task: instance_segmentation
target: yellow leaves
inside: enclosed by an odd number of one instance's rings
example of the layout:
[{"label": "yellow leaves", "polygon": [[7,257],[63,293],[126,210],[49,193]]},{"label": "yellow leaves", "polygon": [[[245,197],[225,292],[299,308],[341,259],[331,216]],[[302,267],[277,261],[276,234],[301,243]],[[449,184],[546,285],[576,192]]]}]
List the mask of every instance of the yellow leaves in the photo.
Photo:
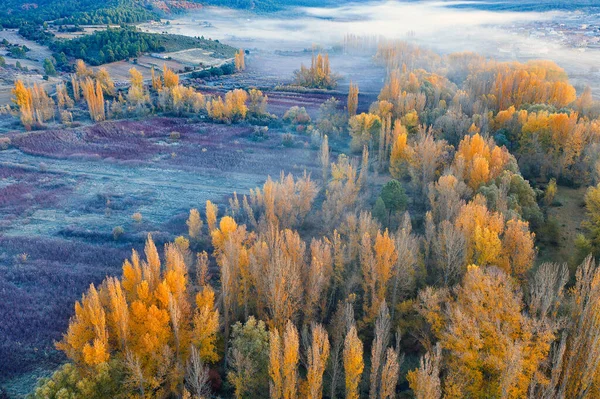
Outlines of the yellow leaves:
[{"label": "yellow leaves", "polygon": [[32,95],[30,89],[26,88],[22,80],[16,80],[14,83],[14,87],[12,90],[12,94],[16,97],[13,100],[14,103],[21,108],[21,107],[32,106]]},{"label": "yellow leaves", "polygon": [[414,110],[412,110],[404,115],[401,119],[401,123],[405,126],[411,131],[412,131],[418,127],[419,123],[419,118],[418,113]]},{"label": "yellow leaves", "polygon": [[353,149],[362,149],[364,145],[368,145],[377,138],[381,127],[381,119],[378,115],[369,113],[361,113],[363,114],[356,115],[351,118],[349,122],[349,133],[352,138],[352,145]]},{"label": "yellow leaves", "polygon": [[153,240],[149,235],[145,248],[145,260],[141,260],[135,250],[130,260],[124,261],[122,283],[117,278],[108,278],[98,292],[92,285],[89,291],[75,307],[76,316],[71,320],[68,331],[57,347],[78,365],[97,365],[107,361],[113,356],[120,361],[128,362],[127,358],[136,359],[139,377],[151,384],[160,384],[164,367],[176,367],[175,373],[169,378],[174,387],[182,382],[183,374],[178,370],[183,370],[190,354],[188,350],[191,341],[197,346],[203,361],[217,361],[216,336],[219,330],[219,312],[215,308],[215,293],[206,285],[197,296],[195,306],[189,303],[187,269],[180,247],[175,244],[166,244],[164,256],[164,268]]},{"label": "yellow leaves", "polygon": [[160,75],[156,74],[155,69],[153,66],[151,69],[151,78],[152,86],[153,90],[157,91],[161,90],[163,85],[162,82]]},{"label": "yellow leaves", "polygon": [[138,105],[146,103],[149,99],[148,95],[144,89],[143,80],[143,76],[136,68],[132,68],[129,70],[130,76],[130,81],[131,85],[128,92],[127,97],[128,101],[134,105]]},{"label": "yellow leaves", "polygon": [[168,88],[172,88],[178,85],[179,85],[179,76],[175,73],[169,68],[167,68],[166,64],[164,64],[163,69],[163,74],[164,86]]},{"label": "yellow leaves", "polygon": [[142,280],[142,270],[140,266],[139,255],[134,249],[132,252],[132,258],[131,262],[126,259],[123,265],[122,285],[125,290],[130,298],[135,294],[135,290],[137,286]]},{"label": "yellow leaves", "polygon": [[358,106],[358,101],[359,89],[358,85],[354,84],[351,81],[350,83],[347,101],[347,106],[349,117],[352,117],[356,115]]},{"label": "yellow leaves", "polygon": [[349,330],[344,343],[343,358],[343,362],[345,374],[346,399],[359,399],[359,385],[364,367],[363,354],[363,345],[358,337],[356,327],[352,326]]},{"label": "yellow leaves", "polygon": [[385,281],[391,277],[393,266],[397,262],[398,256],[394,244],[394,240],[389,236],[387,228],[382,235],[380,231],[377,234],[374,245],[375,260],[378,268],[378,274],[381,280]]},{"label": "yellow leaves", "polygon": [[144,317],[136,324],[136,334],[139,340],[138,345],[135,351],[139,354],[150,356],[158,354],[161,348],[168,343],[171,333],[169,326],[169,314],[167,310],[158,308],[156,305],[151,305],[143,314]]},{"label": "yellow leaves", "polygon": [[398,257],[393,238],[389,236],[387,228],[383,234],[378,231],[373,244],[370,236],[368,232],[364,234],[361,241],[360,260],[363,277],[363,287],[365,294],[363,306],[365,313],[364,319],[366,323],[372,322],[376,317],[386,297]]},{"label": "yellow leaves", "polygon": [[130,76],[130,80],[131,86],[138,89],[142,89],[143,85],[143,76],[136,68],[132,67],[129,71]]},{"label": "yellow leaves", "polygon": [[[421,359],[419,368],[408,372],[407,379],[416,399],[440,399],[442,395],[440,380],[439,376],[440,372],[441,354],[441,347],[437,344],[433,353],[429,352],[424,355]],[[449,386],[445,386],[448,397],[454,397],[455,394]]]},{"label": "yellow leaves", "polygon": [[392,101],[396,100],[400,95],[402,90],[401,75],[399,70],[394,70],[388,75],[388,79],[385,85],[382,89],[380,93],[378,98],[379,100]]},{"label": "yellow leaves", "polygon": [[158,87],[158,106],[165,111],[186,112],[198,112],[204,108],[206,104],[206,100],[203,94],[198,92],[192,87],[185,86],[181,84],[178,84],[178,75],[172,72],[167,71],[166,78],[166,82],[164,88],[159,78],[153,78],[158,82],[153,85]]},{"label": "yellow leaves", "polygon": [[279,181],[273,181],[269,175],[261,191],[259,187],[250,191],[250,204],[253,209],[257,209],[262,211],[264,219],[268,225],[278,226],[280,228],[289,228],[297,226],[303,222],[305,217],[311,209],[318,190],[315,184],[311,179],[310,174],[304,173],[302,177],[295,179],[291,173],[286,176],[282,171]]},{"label": "yellow leaves", "polygon": [[206,216],[208,228],[210,233],[212,234],[212,233],[216,228],[217,215],[218,211],[218,207],[215,205],[209,200],[207,200],[206,203]]},{"label": "yellow leaves", "polygon": [[32,93],[31,89],[25,87],[25,86],[21,80],[16,80],[14,90],[13,88],[12,93],[16,98],[12,100],[19,108],[21,117],[21,121],[26,129],[30,129],[33,122],[33,104]]},{"label": "yellow leaves", "polygon": [[82,351],[83,355],[84,362],[89,365],[93,366],[101,364],[109,360],[109,356],[105,342],[99,339],[94,339],[93,344],[87,343],[85,344]]},{"label": "yellow leaves", "polygon": [[[483,269],[472,264],[468,269],[461,286],[456,292],[456,297],[449,302],[447,314],[437,310],[441,317],[446,317],[444,330],[436,329],[441,345],[448,353],[446,358],[448,369],[445,385],[451,387],[450,394],[454,397],[471,397],[475,398],[498,397],[505,381],[512,381],[505,397],[517,399],[526,396],[529,385],[541,362],[547,355],[552,335],[535,329],[532,322],[522,312],[522,305],[519,291],[514,289],[509,276],[496,269]],[[514,364],[516,350],[518,350],[520,365]]]},{"label": "yellow leaves", "polygon": [[483,184],[487,183],[489,181],[490,173],[489,163],[488,163],[487,159],[480,156],[476,156],[473,160],[470,176],[468,178],[469,185],[473,188],[476,188]]},{"label": "yellow leaves", "polygon": [[514,276],[523,277],[532,265],[535,257],[534,239],[535,235],[529,232],[529,223],[513,218],[505,224],[502,214],[488,211],[484,198],[478,195],[475,199],[462,207],[455,221],[455,225],[465,236],[467,240],[467,261],[476,263],[482,266],[492,265],[499,266],[507,273]]},{"label": "yellow leaves", "polygon": [[315,57],[313,54],[311,61],[311,66],[309,69],[302,64],[300,70],[295,72],[295,83],[304,87],[326,89],[333,89],[337,84],[337,78],[332,74],[328,54],[324,56],[320,53]]},{"label": "yellow leaves", "polygon": [[498,264],[506,273],[523,278],[533,264],[536,252],[534,247],[535,233],[530,233],[528,222],[513,218],[507,222],[502,244],[502,258]]},{"label": "yellow leaves", "polygon": [[86,77],[81,83],[83,95],[87,103],[90,116],[93,121],[101,121],[105,119],[105,115],[104,102],[103,92],[101,84],[99,80],[93,80],[89,77]]},{"label": "yellow leaves", "polygon": [[460,165],[459,169],[463,169],[463,176],[468,185],[473,189],[478,189],[480,185],[485,184],[500,175],[510,161],[511,157],[506,148],[497,146],[491,141],[487,141],[477,132],[474,136],[467,136],[460,142],[459,147],[455,155],[455,165]]},{"label": "yellow leaves", "polygon": [[148,281],[144,280],[136,287],[136,294],[137,298],[142,301],[147,302],[151,299],[150,290],[149,286]]},{"label": "yellow leaves", "polygon": [[322,399],[323,375],[326,367],[330,352],[330,346],[326,330],[320,325],[313,325],[312,330],[312,344],[308,353],[308,365],[306,387],[307,385],[307,399]]},{"label": "yellow leaves", "polygon": [[246,69],[245,61],[245,53],[243,49],[239,49],[239,51],[235,53],[234,61],[235,67],[237,72],[240,72]]},{"label": "yellow leaves", "polygon": [[299,339],[297,330],[293,323],[288,320],[286,324],[284,334],[282,339],[277,329],[270,330],[270,337],[269,348],[270,346],[269,359],[270,395],[272,399],[297,399],[298,381]]},{"label": "yellow leaves", "polygon": [[282,370],[283,382],[283,399],[297,399],[298,379],[299,344],[299,339],[297,330],[293,323],[288,320],[285,329],[283,340]]},{"label": "yellow leaves", "polygon": [[486,226],[476,225],[473,238],[475,250],[477,256],[476,263],[483,265],[491,265],[497,262],[501,253],[502,243],[499,237],[498,232]]},{"label": "yellow leaves", "polygon": [[215,229],[211,232],[212,242],[214,247],[218,250],[222,250],[224,243],[228,240],[230,235],[237,230],[237,224],[233,218],[229,216],[224,216],[226,217],[221,218],[219,225],[219,229]]},{"label": "yellow leaves", "polygon": [[248,109],[248,113],[252,116],[259,117],[264,115],[268,115],[267,110],[267,105],[268,97],[260,90],[254,88],[249,90],[248,94],[249,100]]},{"label": "yellow leaves", "polygon": [[407,168],[410,163],[413,152],[408,143],[408,132],[404,126],[398,121],[396,121],[394,127],[394,141],[390,157],[390,174],[396,179],[402,179],[407,173]]},{"label": "yellow leaves", "polygon": [[221,97],[214,98],[206,103],[206,109],[210,118],[220,121],[229,123],[237,120],[241,120],[245,119],[248,111],[248,107],[246,103],[248,100],[248,93],[242,89],[238,89],[227,92],[225,96],[225,100]]},{"label": "yellow leaves", "polygon": [[470,262],[477,262],[481,265],[488,265],[495,264],[498,260],[501,246],[499,238],[504,229],[504,223],[502,214],[495,212],[490,212],[485,204],[485,199],[478,195],[474,200],[465,205],[463,205],[455,221],[455,226],[464,234],[467,239],[467,260]]},{"label": "yellow leaves", "polygon": [[281,338],[279,333],[275,328],[269,332],[269,365],[270,387],[270,399],[281,399],[283,394],[282,358]]},{"label": "yellow leaves", "polygon": [[115,88],[114,83],[109,73],[106,68],[102,67],[95,73],[95,77],[97,81],[100,85],[104,93],[111,96],[115,96]]},{"label": "yellow leaves", "polygon": [[166,266],[163,275],[163,282],[165,282],[169,288],[171,295],[172,293],[178,301],[184,296],[187,285],[187,267],[184,260],[183,255],[176,244],[167,244],[165,247],[165,260]]},{"label": "yellow leaves", "polygon": [[93,71],[92,70],[87,68],[84,61],[80,59],[77,59],[75,65],[75,72],[77,76],[77,77],[82,78],[89,77],[93,75]]},{"label": "yellow leaves", "polygon": [[202,360],[206,362],[216,362],[219,358],[217,351],[216,344],[217,334],[219,330],[219,311],[215,307],[215,297],[214,290],[209,286],[204,286],[200,292],[196,296],[196,310],[193,321],[192,339],[194,343],[199,349],[199,355]]},{"label": "yellow leaves", "polygon": [[35,84],[31,87],[26,87],[21,80],[16,80],[12,93],[16,97],[12,100],[19,108],[21,121],[26,129],[29,130],[34,122],[40,124],[54,117],[55,113],[55,103],[42,86]]},{"label": "yellow leaves", "polygon": [[497,113],[495,120],[496,128],[498,129],[506,124],[513,119],[513,115],[514,116],[516,111],[514,106],[510,106],[510,107]]},{"label": "yellow leaves", "polygon": [[118,344],[123,351],[129,338],[129,331],[130,327],[129,322],[129,310],[127,300],[120,281],[116,278],[108,278],[107,285],[109,300],[109,318],[112,330],[116,331],[116,337]]},{"label": "yellow leaves", "polygon": [[191,209],[190,211],[188,220],[185,222],[188,227],[188,234],[191,239],[196,239],[200,237],[203,224],[202,219],[201,221],[200,215],[197,209]]},{"label": "yellow leaves", "polygon": [[94,285],[92,283],[87,294],[83,294],[81,302],[77,302],[75,308],[75,315],[70,321],[69,328],[61,341],[56,345],[58,349],[64,351],[69,358],[78,363],[83,363],[89,365],[97,365],[105,362],[109,359],[108,342],[108,336],[105,311],[101,303],[99,294]]}]

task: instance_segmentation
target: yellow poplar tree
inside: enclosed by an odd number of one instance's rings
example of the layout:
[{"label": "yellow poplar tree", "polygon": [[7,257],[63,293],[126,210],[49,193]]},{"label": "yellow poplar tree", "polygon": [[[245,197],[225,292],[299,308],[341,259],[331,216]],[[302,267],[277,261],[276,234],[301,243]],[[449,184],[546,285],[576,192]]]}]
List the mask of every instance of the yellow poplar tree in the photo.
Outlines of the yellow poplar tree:
[{"label": "yellow poplar tree", "polygon": [[30,129],[34,119],[33,101],[32,94],[31,90],[25,86],[21,80],[15,80],[15,86],[12,92],[15,97],[13,101],[19,108],[20,116],[22,124],[24,125],[26,129]]},{"label": "yellow poplar tree", "polygon": [[347,334],[344,345],[343,356],[343,360],[345,375],[346,399],[359,399],[359,385],[364,367],[363,356],[363,345],[358,337],[356,327],[352,326]]},{"label": "yellow poplar tree", "polygon": [[240,51],[236,52],[234,61],[235,65],[236,71],[240,72],[244,70],[245,70],[246,66],[245,65],[245,53],[243,49],[239,49],[239,50]]},{"label": "yellow poplar tree", "polygon": [[187,219],[186,224],[188,227],[188,234],[191,239],[196,239],[200,237],[203,224],[202,220],[199,213],[197,209],[191,209],[189,214],[189,218]]},{"label": "yellow poplar tree", "polygon": [[347,102],[347,106],[349,117],[352,117],[356,115],[358,106],[358,102],[359,88],[357,84],[353,84],[351,81],[350,83]]},{"label": "yellow poplar tree", "polygon": [[330,346],[327,331],[320,325],[313,325],[312,330],[312,344],[308,353],[307,387],[307,399],[322,399],[323,377],[330,351]]}]

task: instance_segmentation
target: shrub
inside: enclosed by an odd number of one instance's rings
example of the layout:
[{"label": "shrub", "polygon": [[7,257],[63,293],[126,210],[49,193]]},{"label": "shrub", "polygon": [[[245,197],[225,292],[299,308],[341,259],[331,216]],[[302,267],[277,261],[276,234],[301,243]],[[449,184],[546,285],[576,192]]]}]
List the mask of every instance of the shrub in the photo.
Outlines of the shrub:
[{"label": "shrub", "polygon": [[11,142],[10,138],[6,137],[0,137],[0,150],[4,150],[8,149],[11,143]]},{"label": "shrub", "polygon": [[116,226],[113,230],[113,238],[115,241],[119,239],[124,233],[124,230],[122,226]]},{"label": "shrub", "polygon": [[255,126],[252,133],[251,140],[259,142],[264,141],[268,139],[268,127],[265,126],[261,127]]},{"label": "shrub", "polygon": [[286,133],[282,135],[282,144],[286,147],[291,147],[294,145],[294,141],[293,136],[291,133]]}]

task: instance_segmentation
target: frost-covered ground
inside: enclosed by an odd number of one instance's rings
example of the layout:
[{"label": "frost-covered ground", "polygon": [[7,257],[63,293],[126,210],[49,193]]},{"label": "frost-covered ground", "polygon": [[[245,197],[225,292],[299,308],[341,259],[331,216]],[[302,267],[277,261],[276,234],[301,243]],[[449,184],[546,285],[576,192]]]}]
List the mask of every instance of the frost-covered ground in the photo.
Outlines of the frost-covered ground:
[{"label": "frost-covered ground", "polygon": [[[203,209],[207,199],[214,201],[224,210],[229,196],[235,191],[242,194],[263,183],[268,174],[277,179],[281,171],[301,173],[305,169],[318,176],[315,151],[310,148],[308,136],[297,136],[295,148],[282,147],[281,132],[272,131],[265,142],[252,141],[253,128],[249,126],[213,124],[179,118],[150,118],[142,121],[113,121],[85,127],[12,134],[13,148],[0,152],[0,321],[0,383],[19,393],[27,392],[37,376],[55,368],[63,359],[52,347],[66,328],[74,303],[91,283],[99,283],[105,276],[119,274],[122,261],[128,256],[132,247],[141,251],[145,237],[150,232],[160,244],[186,232],[185,220],[190,208]],[[121,225],[125,233],[115,241],[112,229]],[[140,222],[134,221],[131,216],[138,211],[143,216]],[[179,140],[170,139],[171,131],[180,133]]]}]

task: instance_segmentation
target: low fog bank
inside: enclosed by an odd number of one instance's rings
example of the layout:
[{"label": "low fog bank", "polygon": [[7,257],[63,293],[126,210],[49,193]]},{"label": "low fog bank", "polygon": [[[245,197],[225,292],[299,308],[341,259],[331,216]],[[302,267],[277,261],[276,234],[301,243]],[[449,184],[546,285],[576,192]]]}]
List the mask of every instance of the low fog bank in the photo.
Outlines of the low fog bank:
[{"label": "low fog bank", "polygon": [[221,40],[238,47],[265,51],[297,51],[316,45],[328,47],[340,44],[346,34],[380,36],[391,39],[403,39],[415,42],[443,54],[461,51],[473,51],[503,60],[551,59],[563,66],[573,78],[575,84],[596,86],[596,95],[600,90],[600,74],[590,72],[600,64],[600,51],[571,49],[553,41],[531,36],[527,29],[518,29],[528,23],[555,20],[572,17],[574,12],[560,11],[534,12],[498,11],[475,8],[472,1],[441,1],[409,2],[388,1],[384,2],[353,3],[335,8],[298,8],[274,14],[259,15],[248,12],[217,8],[208,8],[188,14],[165,25],[143,24],[142,28],[149,31],[175,33],[192,36],[203,36]]}]

